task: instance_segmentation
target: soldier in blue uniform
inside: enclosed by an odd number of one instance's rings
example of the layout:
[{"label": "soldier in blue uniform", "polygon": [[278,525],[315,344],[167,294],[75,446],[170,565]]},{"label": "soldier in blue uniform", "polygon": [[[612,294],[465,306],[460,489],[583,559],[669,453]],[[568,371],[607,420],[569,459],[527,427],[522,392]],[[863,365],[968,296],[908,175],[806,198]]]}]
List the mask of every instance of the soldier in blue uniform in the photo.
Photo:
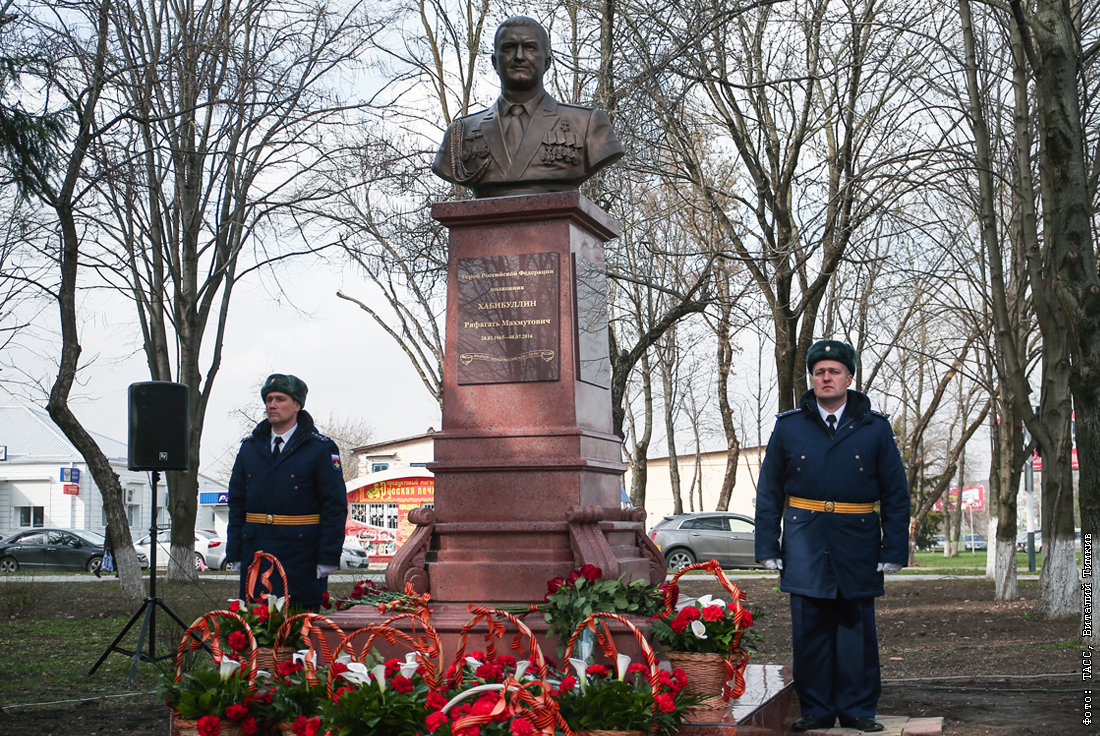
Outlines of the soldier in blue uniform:
[{"label": "soldier in blue uniform", "polygon": [[327,576],[338,568],[345,532],[347,500],[338,447],[333,441],[317,432],[311,416],[303,408],[308,388],[294,375],[274,374],[268,377],[261,390],[267,416],[241,444],[229,485],[229,513],[227,559],[241,569],[241,597],[245,598],[247,570],[257,550],[276,556],[287,575],[289,590],[284,592],[280,576],[272,575],[275,595],[288,595],[295,608],[317,610],[327,589]]},{"label": "soldier in blue uniform", "polygon": [[877,634],[874,617],[874,597],[884,594],[883,573],[895,573],[907,563],[910,508],[906,475],[887,415],[872,410],[868,396],[849,388],[856,365],[856,350],[841,341],[825,340],[813,344],[806,357],[814,388],[802,396],[799,408],[779,415],[761,468],[756,507],[755,558],[766,568],[780,570],[782,590],[790,593],[794,680],[803,715],[792,727],[796,732],[831,727],[838,718],[841,725],[869,732],[884,729],[875,719],[881,687]]}]

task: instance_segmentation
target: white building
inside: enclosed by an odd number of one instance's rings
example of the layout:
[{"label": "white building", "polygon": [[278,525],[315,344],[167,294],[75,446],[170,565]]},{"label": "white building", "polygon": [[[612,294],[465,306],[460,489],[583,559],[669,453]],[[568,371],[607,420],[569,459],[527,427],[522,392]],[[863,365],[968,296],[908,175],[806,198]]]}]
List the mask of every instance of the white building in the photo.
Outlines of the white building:
[{"label": "white building", "polygon": [[[38,527],[71,528],[102,532],[107,524],[101,495],[83,458],[44,410],[25,404],[7,392],[0,389],[0,539],[27,528]],[[127,470],[127,444],[94,433],[90,433],[110,462],[122,485],[131,534],[136,538],[147,534],[151,516],[151,473]],[[200,475],[200,497],[207,496],[215,502],[200,505],[197,527],[215,528],[216,500],[228,493],[224,485]],[[158,526],[167,526],[170,521],[165,504],[166,484],[162,476],[158,489],[161,507],[158,511]]]}]

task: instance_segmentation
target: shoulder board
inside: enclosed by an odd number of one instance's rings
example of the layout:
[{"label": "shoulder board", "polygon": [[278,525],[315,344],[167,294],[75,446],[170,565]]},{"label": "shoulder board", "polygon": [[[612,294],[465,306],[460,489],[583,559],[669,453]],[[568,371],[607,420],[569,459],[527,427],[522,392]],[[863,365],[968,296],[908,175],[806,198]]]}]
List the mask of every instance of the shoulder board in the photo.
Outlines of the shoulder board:
[{"label": "shoulder board", "polygon": [[332,441],[327,437],[316,431],[314,431],[312,436],[324,442]]},{"label": "shoulder board", "polygon": [[252,433],[247,435],[241,438],[240,442],[243,443],[253,437]]},{"label": "shoulder board", "polygon": [[886,413],[871,409],[873,410],[869,410],[869,413],[875,416],[877,416],[889,421],[890,415]]},{"label": "shoulder board", "polygon": [[802,412],[801,408],[796,408],[777,414],[776,417],[777,419],[792,415],[799,414]]}]

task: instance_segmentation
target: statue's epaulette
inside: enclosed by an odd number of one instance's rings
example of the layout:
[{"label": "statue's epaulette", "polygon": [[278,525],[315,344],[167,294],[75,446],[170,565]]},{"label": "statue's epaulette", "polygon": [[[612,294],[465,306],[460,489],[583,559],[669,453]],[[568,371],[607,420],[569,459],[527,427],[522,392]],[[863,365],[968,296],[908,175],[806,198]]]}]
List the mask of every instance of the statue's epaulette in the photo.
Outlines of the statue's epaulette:
[{"label": "statue's epaulette", "polygon": [[778,419],[783,418],[792,415],[801,413],[801,408],[796,408],[777,414],[776,417]]},{"label": "statue's epaulette", "polygon": [[879,411],[871,409],[869,413],[882,418],[888,421],[890,417],[890,415],[886,413]]}]

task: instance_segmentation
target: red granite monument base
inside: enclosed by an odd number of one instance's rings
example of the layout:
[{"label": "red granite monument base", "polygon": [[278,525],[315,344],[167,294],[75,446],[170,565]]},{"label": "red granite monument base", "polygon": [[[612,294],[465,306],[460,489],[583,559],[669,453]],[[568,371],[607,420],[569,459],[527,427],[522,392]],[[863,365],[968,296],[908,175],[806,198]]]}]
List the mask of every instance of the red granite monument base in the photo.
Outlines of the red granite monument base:
[{"label": "red granite monument base", "polygon": [[621,509],[622,478],[621,445],[612,428],[604,243],[620,234],[617,222],[576,191],[439,203],[432,216],[450,229],[442,429],[434,435],[435,462],[428,465],[435,475],[434,509],[415,509],[408,517],[417,527],[389,565],[386,581],[390,589],[430,592],[434,604],[536,604],[544,599],[547,581],[585,564],[594,564],[609,578],[664,580],[665,560],[644,532],[645,509]]}]

